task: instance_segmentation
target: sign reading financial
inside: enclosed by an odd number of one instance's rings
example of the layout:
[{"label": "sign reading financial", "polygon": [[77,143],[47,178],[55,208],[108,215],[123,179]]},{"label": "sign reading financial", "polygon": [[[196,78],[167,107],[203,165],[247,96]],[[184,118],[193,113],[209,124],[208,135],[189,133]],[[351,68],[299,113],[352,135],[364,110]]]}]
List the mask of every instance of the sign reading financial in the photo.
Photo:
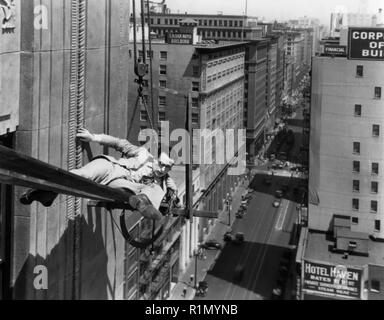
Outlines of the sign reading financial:
[{"label": "sign reading financial", "polygon": [[349,41],[348,45],[349,49],[348,56],[349,59],[367,60],[384,60],[384,28],[349,28]]},{"label": "sign reading financial", "polygon": [[168,37],[166,42],[169,44],[193,44],[193,34],[185,33],[170,33],[169,32]]},{"label": "sign reading financial", "polygon": [[334,55],[339,56],[337,55],[344,56],[348,53],[347,52],[346,46],[332,45],[326,45],[324,48],[324,52],[325,54]]},{"label": "sign reading financial", "polygon": [[362,270],[343,266],[335,266],[316,263],[308,261],[304,261],[304,277],[303,290],[309,290],[325,294],[360,299],[361,293],[361,288]]}]

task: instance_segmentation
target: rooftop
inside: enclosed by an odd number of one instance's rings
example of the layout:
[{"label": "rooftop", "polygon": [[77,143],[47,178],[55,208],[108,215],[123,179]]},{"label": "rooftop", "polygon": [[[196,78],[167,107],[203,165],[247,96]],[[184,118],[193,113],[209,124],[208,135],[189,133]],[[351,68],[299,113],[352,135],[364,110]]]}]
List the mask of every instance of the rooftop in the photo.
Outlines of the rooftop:
[{"label": "rooftop", "polygon": [[224,41],[216,43],[217,42],[209,41],[204,41],[206,42],[201,42],[196,44],[195,47],[197,50],[204,51],[210,51],[218,49],[223,49],[233,47],[237,47],[248,44],[250,42],[234,41]]},{"label": "rooftop", "polygon": [[330,235],[326,233],[312,230],[308,230],[306,249],[304,255],[304,259],[314,260],[319,262],[324,261],[336,264],[361,267],[369,264],[380,265],[384,265],[384,243],[370,240],[368,242],[368,248],[369,256],[348,255],[348,259],[343,259],[344,255],[339,253],[335,253],[329,250],[334,246],[334,241]]}]

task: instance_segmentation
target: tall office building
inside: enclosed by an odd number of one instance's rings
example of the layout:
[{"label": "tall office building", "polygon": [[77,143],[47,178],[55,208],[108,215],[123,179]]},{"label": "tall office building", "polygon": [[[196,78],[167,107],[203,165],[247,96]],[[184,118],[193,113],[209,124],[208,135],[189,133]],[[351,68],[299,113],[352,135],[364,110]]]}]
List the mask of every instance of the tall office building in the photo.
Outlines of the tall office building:
[{"label": "tall office building", "polygon": [[384,159],[383,136],[384,117],[382,92],[384,85],[383,77],[384,67],[383,50],[376,49],[383,38],[383,29],[375,28],[350,28],[348,41],[342,38],[340,43],[328,43],[323,54],[314,58],[312,73],[312,91],[309,188],[308,227],[303,230],[300,243],[303,247],[299,251],[298,260],[301,264],[302,278],[302,298],[316,297],[350,299],[383,299],[384,273],[384,264],[383,260],[384,244],[378,239],[384,239],[383,214],[384,197],[383,188],[384,183],[383,174]]},{"label": "tall office building", "polygon": [[[167,33],[165,37],[160,36],[152,39],[152,52],[144,52],[152,58],[152,70],[145,79],[153,79],[153,95],[149,91],[150,84],[144,88],[144,97],[148,104],[149,115],[143,104],[136,104],[137,94],[137,84],[132,81],[129,85],[129,105],[133,106],[127,111],[130,119],[129,136],[131,141],[138,143],[139,131],[150,128],[151,122],[159,133],[161,146],[167,151],[180,144],[179,137],[176,130],[185,130],[187,103],[185,97],[191,94],[192,124],[194,129],[200,129],[201,135],[195,130],[193,149],[194,156],[193,193],[194,203],[200,199],[200,208],[213,212],[224,210],[223,201],[231,190],[235,189],[239,176],[228,174],[229,162],[236,156],[226,151],[219,139],[221,132],[225,137],[227,129],[234,130],[236,142],[238,130],[243,128],[245,43],[240,41],[213,43],[209,41],[198,41],[202,38],[197,35],[197,21],[188,18],[178,21],[178,27]],[[193,251],[204,241],[211,231],[215,222],[213,218],[193,218],[193,223],[180,224],[177,220],[166,230],[164,243],[159,243],[158,263],[154,269],[146,252],[140,252],[138,264],[134,259],[129,263],[140,266],[136,269],[130,269],[128,278],[133,279],[130,283],[135,290],[129,296],[141,299],[166,299],[177,279],[179,272],[183,272],[193,256]],[[185,167],[180,165],[171,173],[179,187],[181,200],[185,204]],[[138,230],[146,230],[140,226],[144,221],[130,226],[132,234],[137,234]],[[134,54],[129,60],[130,77],[134,78]],[[142,43],[138,42],[138,57],[143,57]],[[176,152],[171,154],[178,162],[177,156],[186,156]],[[159,115],[153,119],[153,114]],[[156,285],[151,284],[155,279]]]}]

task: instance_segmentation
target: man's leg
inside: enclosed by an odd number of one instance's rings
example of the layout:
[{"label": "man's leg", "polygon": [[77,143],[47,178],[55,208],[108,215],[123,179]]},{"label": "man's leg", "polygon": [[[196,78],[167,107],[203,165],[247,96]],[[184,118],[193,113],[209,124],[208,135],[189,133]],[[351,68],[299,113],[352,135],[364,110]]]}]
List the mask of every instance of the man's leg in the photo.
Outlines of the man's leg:
[{"label": "man's leg", "polygon": [[160,205],[161,201],[164,196],[163,190],[158,186],[148,186],[124,179],[117,179],[108,184],[109,187],[125,191],[127,194],[129,203],[132,208],[138,211],[146,218],[152,220],[161,220],[163,216],[158,209]]},{"label": "man's leg", "polygon": [[[108,182],[108,178],[113,170],[113,164],[108,160],[103,158],[99,158],[92,161],[83,167],[79,169],[75,169],[70,171],[72,173],[101,184],[105,184]],[[20,202],[25,205],[29,205],[36,201],[40,202],[46,207],[50,207],[56,198],[57,198],[58,194],[50,191],[40,190],[30,190],[24,193],[20,199]]]}]

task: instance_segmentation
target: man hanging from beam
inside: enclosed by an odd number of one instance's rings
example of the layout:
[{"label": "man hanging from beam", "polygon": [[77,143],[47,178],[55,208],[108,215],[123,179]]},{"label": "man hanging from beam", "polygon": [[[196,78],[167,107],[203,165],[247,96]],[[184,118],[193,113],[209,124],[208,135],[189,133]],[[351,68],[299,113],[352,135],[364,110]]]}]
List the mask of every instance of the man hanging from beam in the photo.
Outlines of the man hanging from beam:
[{"label": "man hanging from beam", "polygon": [[[146,148],[135,146],[127,140],[116,138],[102,134],[93,134],[84,128],[79,130],[77,137],[84,142],[95,142],[107,147],[112,148],[123,154],[120,160],[110,156],[102,155],[98,156],[86,165],[79,169],[72,170],[71,173],[75,174],[92,181],[115,189],[119,189],[127,192],[129,205],[135,210],[139,211],[144,217],[153,220],[159,220],[163,217],[159,210],[162,201],[167,193],[167,197],[177,201],[177,187],[174,181],[170,178],[169,174],[175,162],[162,152],[157,160],[150,154]],[[50,207],[58,195],[53,192],[38,190],[29,190],[21,197],[20,202],[25,205],[30,205],[36,200],[46,207]]]}]

